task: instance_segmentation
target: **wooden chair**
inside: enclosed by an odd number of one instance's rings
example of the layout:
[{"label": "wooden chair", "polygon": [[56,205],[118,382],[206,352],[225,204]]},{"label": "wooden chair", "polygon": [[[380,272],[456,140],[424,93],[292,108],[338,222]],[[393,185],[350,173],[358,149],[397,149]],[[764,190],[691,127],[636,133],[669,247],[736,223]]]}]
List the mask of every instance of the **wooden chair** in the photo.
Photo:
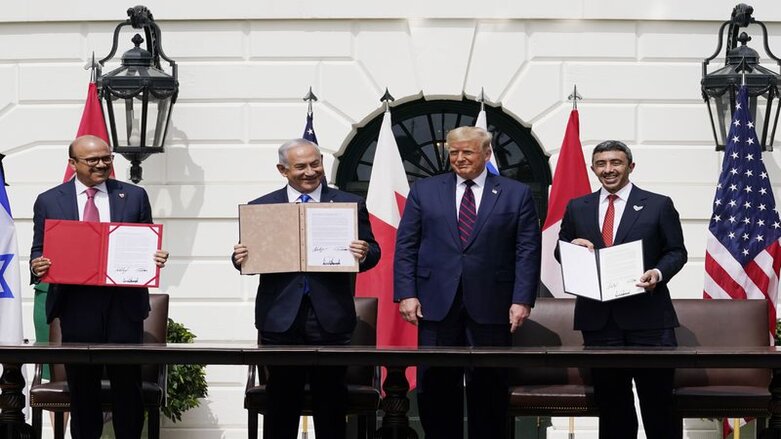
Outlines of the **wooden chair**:
[{"label": "wooden chair", "polygon": [[[510,437],[514,437],[514,418],[518,416],[597,416],[597,409],[590,380],[590,371],[586,368],[511,368],[510,379],[509,429]],[[513,347],[528,347],[583,346],[582,333],[573,329],[574,299],[564,298],[538,298],[535,306],[529,318],[518,331],[513,334]]]},{"label": "wooden chair", "polygon": [[[370,366],[350,366],[347,373],[348,393],[348,408],[347,415],[358,415],[358,438],[372,438],[376,429],[377,415],[380,400],[379,379],[378,367]],[[258,439],[258,414],[265,414],[269,403],[266,390],[267,372],[265,368],[261,366],[250,365],[245,393],[244,406],[248,413],[248,439]],[[358,321],[352,337],[352,345],[361,346],[376,346],[377,298],[355,298],[355,305]],[[307,385],[302,415],[311,415],[312,400],[309,394]],[[257,341],[260,343],[260,334]]]},{"label": "wooden chair", "polygon": [[[35,373],[30,390],[30,405],[32,409],[32,421],[35,437],[40,438],[42,431],[42,410],[55,412],[54,429],[54,439],[64,439],[64,412],[70,412],[70,397],[64,365],[60,364],[50,364],[51,380],[47,383],[42,383],[42,364],[36,364]],[[167,365],[143,365],[142,370],[142,387],[144,404],[148,417],[148,439],[158,439],[160,435],[160,409],[165,405]],[[144,322],[144,343],[166,343],[169,300],[168,294],[150,294],[150,313]],[[111,411],[110,384],[105,378],[102,382],[101,398],[104,411]],[[62,338],[59,319],[55,319],[50,326],[50,343],[60,343]]]},{"label": "wooden chair", "polygon": [[[767,417],[770,400],[769,386],[772,373],[767,369],[732,369],[726,368],[712,369],[678,368],[675,377],[675,410],[682,424],[684,418]],[[767,300],[718,300],[676,299],[674,305],[681,326],[675,330],[679,346],[701,346],[716,347],[720,346],[736,348],[770,346]],[[763,422],[758,422],[759,430]]]}]

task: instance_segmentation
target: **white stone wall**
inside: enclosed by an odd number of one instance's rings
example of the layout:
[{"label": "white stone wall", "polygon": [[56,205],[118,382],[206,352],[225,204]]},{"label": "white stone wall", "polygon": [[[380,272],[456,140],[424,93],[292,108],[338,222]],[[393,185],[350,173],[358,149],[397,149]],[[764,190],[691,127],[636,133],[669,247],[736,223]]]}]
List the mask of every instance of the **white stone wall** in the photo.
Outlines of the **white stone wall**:
[{"label": "white stone wall", "polygon": [[[336,172],[333,155],[347,146],[356,127],[380,113],[379,98],[387,85],[395,98],[476,96],[483,86],[489,99],[529,126],[555,166],[570,104],[566,99],[575,83],[585,99],[580,103],[581,139],[586,151],[607,137],[623,140],[634,149],[638,165],[632,179],[640,186],[672,196],[681,215],[691,260],[670,285],[675,297],[701,297],[705,232],[721,158],[713,149],[706,112],[699,93],[700,62],[715,50],[718,24],[728,18],[735,2],[723,0],[620,2],[605,0],[553,0],[545,2],[482,0],[368,2],[355,0],[332,2],[281,0],[206,2],[202,0],[183,1],[147,1],[163,31],[163,48],[180,65],[180,96],[174,112],[167,153],[144,161],[144,186],[150,193],[156,220],[165,225],[164,245],[173,255],[163,275],[161,290],[172,294],[171,316],[191,328],[201,341],[254,341],[253,312],[256,278],[239,276],[227,261],[237,234],[237,205],[284,185],[274,168],[276,147],[284,140],[302,135],[306,105],[300,100],[311,84],[320,101],[315,104],[315,127],[325,152],[329,178]],[[76,132],[90,75],[82,67],[93,52],[100,58],[109,52],[112,30],[132,4],[118,1],[44,1],[6,1],[0,21],[0,152],[7,155],[4,162],[22,255],[30,254],[32,204],[37,193],[60,182],[66,162],[66,146]],[[209,366],[209,398],[179,424],[164,423],[164,438],[245,438],[246,416],[241,404],[246,369],[240,367]],[[775,51],[781,54],[781,10],[773,0],[754,1],[755,17],[768,23]],[[778,152],[764,155],[772,181],[781,184]],[[752,44],[769,66],[756,28]],[[117,176],[126,179],[128,164],[119,158]],[[31,287],[25,299],[25,317],[32,316]],[[129,49],[130,32],[122,36],[119,52]],[[24,332],[33,339],[32,318],[26,319]]]}]

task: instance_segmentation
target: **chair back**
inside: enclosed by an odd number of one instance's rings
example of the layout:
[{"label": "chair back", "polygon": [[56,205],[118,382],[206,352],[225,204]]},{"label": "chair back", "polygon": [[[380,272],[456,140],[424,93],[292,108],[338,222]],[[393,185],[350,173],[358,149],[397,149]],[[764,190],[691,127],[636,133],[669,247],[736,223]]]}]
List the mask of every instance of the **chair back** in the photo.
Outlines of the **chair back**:
[{"label": "chair back", "polygon": [[[378,299],[371,297],[355,297],[354,302],[357,318],[357,322],[352,335],[351,346],[376,346],[377,321],[378,307]],[[348,384],[353,384],[371,386],[375,384],[376,371],[374,366],[366,365],[352,365],[348,367],[346,379]],[[268,372],[265,367],[259,366],[257,377],[259,384],[266,384],[268,380]],[[258,345],[262,345],[261,334],[258,330],[257,341]]]},{"label": "chair back", "polygon": [[[169,306],[169,294],[149,294],[150,306],[150,310],[149,314],[143,323],[144,329],[143,343],[166,343],[167,335],[167,326]],[[161,365],[142,365],[142,381],[157,382]],[[62,334],[59,317],[51,321],[49,335],[50,343],[60,343],[62,340]],[[52,382],[67,380],[65,369],[63,364],[50,364]]]},{"label": "chair back", "polygon": [[[767,300],[725,300],[675,299],[673,302],[680,325],[676,330],[676,336],[679,346],[740,347],[758,347],[770,345]],[[770,381],[770,372],[766,369],[743,369],[708,368],[704,369],[680,368],[676,370],[675,387],[724,386],[737,385],[767,387]]]},{"label": "chair back", "polygon": [[[545,347],[568,346],[583,346],[581,331],[573,330],[575,299],[565,298],[538,298],[529,317],[519,329],[513,334],[512,343],[513,347]],[[590,375],[587,368],[516,367],[510,370],[510,384],[539,385],[590,384]]]},{"label": "chair back", "polygon": [[[371,297],[355,297],[354,300],[357,317],[357,323],[352,336],[351,346],[376,346],[378,303],[378,299]],[[347,376],[346,380],[348,384],[356,384],[372,386],[375,380],[375,367],[370,365],[353,365],[348,367]]]}]

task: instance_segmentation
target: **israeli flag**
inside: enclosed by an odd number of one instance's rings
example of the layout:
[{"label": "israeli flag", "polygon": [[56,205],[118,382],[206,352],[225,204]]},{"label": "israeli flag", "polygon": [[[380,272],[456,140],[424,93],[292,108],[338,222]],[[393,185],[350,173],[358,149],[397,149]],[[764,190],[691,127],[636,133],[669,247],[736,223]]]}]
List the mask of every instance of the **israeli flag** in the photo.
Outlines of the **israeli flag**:
[{"label": "israeli flag", "polygon": [[21,285],[20,272],[20,263],[18,257],[18,245],[16,231],[7,194],[4,174],[1,161],[4,155],[0,154],[0,344],[17,344],[22,342],[23,338]]},{"label": "israeli flag", "polygon": [[[483,128],[487,131],[488,130],[487,125],[486,112],[482,107],[476,119],[475,127]],[[489,172],[495,175],[500,175],[495,157],[493,150],[491,156],[486,166]]]}]

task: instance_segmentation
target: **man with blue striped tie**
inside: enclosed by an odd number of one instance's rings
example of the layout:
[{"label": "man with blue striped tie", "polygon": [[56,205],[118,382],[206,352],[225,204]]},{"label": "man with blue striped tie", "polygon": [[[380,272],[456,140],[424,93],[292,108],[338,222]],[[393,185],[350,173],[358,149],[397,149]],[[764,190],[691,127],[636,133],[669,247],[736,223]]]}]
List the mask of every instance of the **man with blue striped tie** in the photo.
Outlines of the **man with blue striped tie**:
[{"label": "man with blue striped tie", "polygon": [[[290,272],[261,274],[256,299],[255,324],[261,335],[262,344],[270,345],[345,345],[350,343],[356,319],[353,297],[354,274],[346,272]],[[311,367],[269,366],[269,380],[267,386],[270,410],[264,415],[263,439],[296,439],[306,382],[311,388],[315,433],[318,438],[345,438],[347,400],[346,367]],[[305,139],[294,139],[283,144],[278,150],[279,162],[276,169],[288,180],[286,186],[248,203],[263,204],[298,202],[341,202],[356,203],[358,208],[358,239],[350,243],[350,250],[358,262],[360,271],[369,270],[380,261],[380,249],[373,235],[365,202],[361,197],[328,187],[323,182],[322,155],[317,145]],[[244,244],[234,245],[233,264],[238,270],[247,257],[248,251]]]}]

